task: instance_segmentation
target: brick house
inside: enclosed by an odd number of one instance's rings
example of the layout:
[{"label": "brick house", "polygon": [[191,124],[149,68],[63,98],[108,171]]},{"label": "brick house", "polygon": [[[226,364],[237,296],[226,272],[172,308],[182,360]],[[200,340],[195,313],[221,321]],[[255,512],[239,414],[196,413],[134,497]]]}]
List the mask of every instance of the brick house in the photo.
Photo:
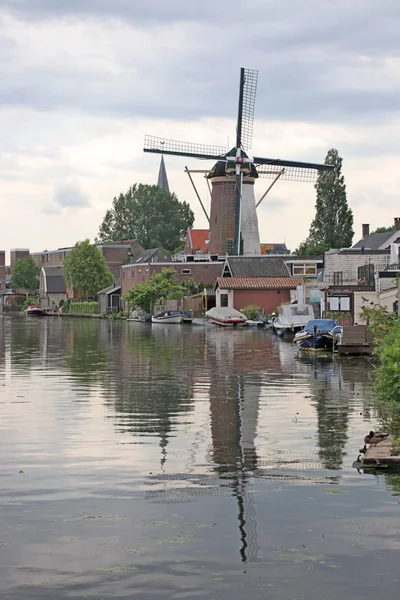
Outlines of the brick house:
[{"label": "brick house", "polygon": [[[119,276],[120,266],[128,261],[133,257],[143,252],[143,248],[136,240],[128,240],[126,241],[96,245],[102,253],[108,267],[117,280]],[[72,249],[72,246],[55,250],[31,253],[31,255],[37,265],[41,268],[45,266],[52,267],[63,266],[65,258]]]},{"label": "brick house", "polygon": [[61,300],[66,300],[68,296],[63,273],[63,270],[61,266],[46,266],[41,269],[39,284],[40,307],[47,309],[53,309],[59,306]]},{"label": "brick house", "polygon": [[280,304],[291,302],[291,290],[295,290],[299,286],[303,285],[304,281],[302,277],[288,277],[218,277],[216,285],[216,306],[233,308],[237,310],[241,310],[251,305],[258,306],[267,314],[277,310]]},{"label": "brick house", "polygon": [[188,229],[186,234],[185,241],[185,254],[207,254],[208,250],[209,234],[209,229]]},{"label": "brick house", "polygon": [[175,280],[182,283],[191,279],[198,283],[204,284],[205,287],[213,288],[217,279],[222,273],[223,263],[215,261],[202,261],[184,262],[172,261],[171,256],[161,248],[156,249],[147,250],[130,263],[121,266],[121,292],[123,297],[135,284],[150,280],[152,274],[160,272],[165,268],[173,269],[176,273]]}]

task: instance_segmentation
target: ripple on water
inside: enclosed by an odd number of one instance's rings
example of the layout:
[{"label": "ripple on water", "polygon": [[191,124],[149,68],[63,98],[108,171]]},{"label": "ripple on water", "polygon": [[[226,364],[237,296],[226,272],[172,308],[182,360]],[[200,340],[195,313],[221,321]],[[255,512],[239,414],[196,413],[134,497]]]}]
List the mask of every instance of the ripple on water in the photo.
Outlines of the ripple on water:
[{"label": "ripple on water", "polygon": [[389,597],[395,597],[399,543],[399,477],[391,475],[358,474],[351,466],[366,430],[374,426],[379,416],[369,389],[369,363],[364,360],[297,358],[295,348],[263,331],[196,330],[189,327],[153,328],[132,323],[65,319],[30,320],[18,317],[0,317],[0,434],[3,442],[0,472],[0,575],[6,599],[93,597],[187,598],[226,599],[275,597],[279,599],[303,598],[321,600],[322,585],[325,598],[349,597],[368,600],[376,584]]}]

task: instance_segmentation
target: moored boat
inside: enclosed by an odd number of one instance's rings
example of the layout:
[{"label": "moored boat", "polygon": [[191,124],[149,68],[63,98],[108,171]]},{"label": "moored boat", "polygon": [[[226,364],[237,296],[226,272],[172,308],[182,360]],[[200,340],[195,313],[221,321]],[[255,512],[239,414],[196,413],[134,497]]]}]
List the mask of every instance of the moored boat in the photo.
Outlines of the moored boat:
[{"label": "moored boat", "polygon": [[218,308],[214,307],[206,312],[206,316],[209,321],[217,325],[223,326],[227,326],[232,327],[242,325],[247,322],[247,317],[242,313],[234,309],[225,307]]},{"label": "moored boat", "polygon": [[40,306],[36,305],[31,305],[27,307],[25,311],[24,311],[27,316],[45,316],[46,313],[45,312]]},{"label": "moored boat", "polygon": [[179,311],[165,311],[154,315],[150,318],[152,323],[174,324],[181,324],[183,319],[183,314]]},{"label": "moored boat", "polygon": [[303,350],[331,350],[336,347],[342,335],[343,331],[334,319],[313,319],[308,321],[305,327],[295,335],[294,342],[297,343],[298,347]]},{"label": "moored boat", "polygon": [[282,336],[287,332],[295,333],[301,330],[305,327],[309,320],[314,318],[313,306],[306,304],[287,304],[281,306],[277,318],[273,320],[273,327],[278,335]]},{"label": "moored boat", "polygon": [[265,323],[264,321],[254,320],[247,320],[246,322],[246,326],[249,327],[254,327],[261,328],[265,327]]}]

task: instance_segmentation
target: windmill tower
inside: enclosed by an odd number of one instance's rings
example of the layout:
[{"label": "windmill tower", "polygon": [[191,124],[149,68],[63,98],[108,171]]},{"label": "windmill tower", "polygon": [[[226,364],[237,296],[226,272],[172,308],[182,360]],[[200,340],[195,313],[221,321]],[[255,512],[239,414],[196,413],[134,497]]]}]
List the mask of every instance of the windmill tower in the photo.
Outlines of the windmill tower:
[{"label": "windmill tower", "polygon": [[212,146],[172,140],[146,135],[144,145],[144,152],[148,152],[218,161],[209,174],[212,186],[210,220],[210,233],[209,252],[218,254],[251,255],[260,254],[260,242],[254,192],[254,180],[260,176],[285,179],[293,181],[314,181],[319,172],[334,170],[332,165],[320,164],[252,156],[249,154],[252,144],[253,123],[258,76],[258,71],[241,68],[240,75],[239,98],[235,148],[227,152],[223,146]]}]

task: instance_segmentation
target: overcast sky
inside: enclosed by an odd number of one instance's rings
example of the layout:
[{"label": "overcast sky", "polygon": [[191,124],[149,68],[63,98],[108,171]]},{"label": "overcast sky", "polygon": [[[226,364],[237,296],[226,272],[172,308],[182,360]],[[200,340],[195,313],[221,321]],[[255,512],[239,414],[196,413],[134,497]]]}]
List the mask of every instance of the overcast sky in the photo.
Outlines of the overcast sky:
[{"label": "overcast sky", "polygon": [[[114,196],[136,182],[156,183],[160,156],[142,153],[144,133],[196,142],[224,145],[234,140],[240,66],[260,70],[253,143],[254,155],[323,162],[328,149],[335,146],[343,157],[349,204],[355,213],[355,241],[360,238],[361,223],[369,222],[372,227],[392,224],[394,216],[400,216],[400,118],[400,6],[397,0],[292,0],[204,1],[167,0],[0,0],[0,195],[1,199],[0,248],[27,247],[34,251],[70,245],[87,237],[94,239],[104,214]],[[261,206],[259,217],[262,242],[285,242],[292,250],[306,237],[314,213],[315,191],[312,184],[279,182]],[[189,201],[196,215],[196,227],[207,225],[183,167],[204,168],[205,162],[169,157],[165,158],[170,187],[180,199]],[[197,180],[205,202],[209,204],[206,184],[199,175]],[[269,182],[262,179],[256,182],[256,196],[261,196]]]}]

